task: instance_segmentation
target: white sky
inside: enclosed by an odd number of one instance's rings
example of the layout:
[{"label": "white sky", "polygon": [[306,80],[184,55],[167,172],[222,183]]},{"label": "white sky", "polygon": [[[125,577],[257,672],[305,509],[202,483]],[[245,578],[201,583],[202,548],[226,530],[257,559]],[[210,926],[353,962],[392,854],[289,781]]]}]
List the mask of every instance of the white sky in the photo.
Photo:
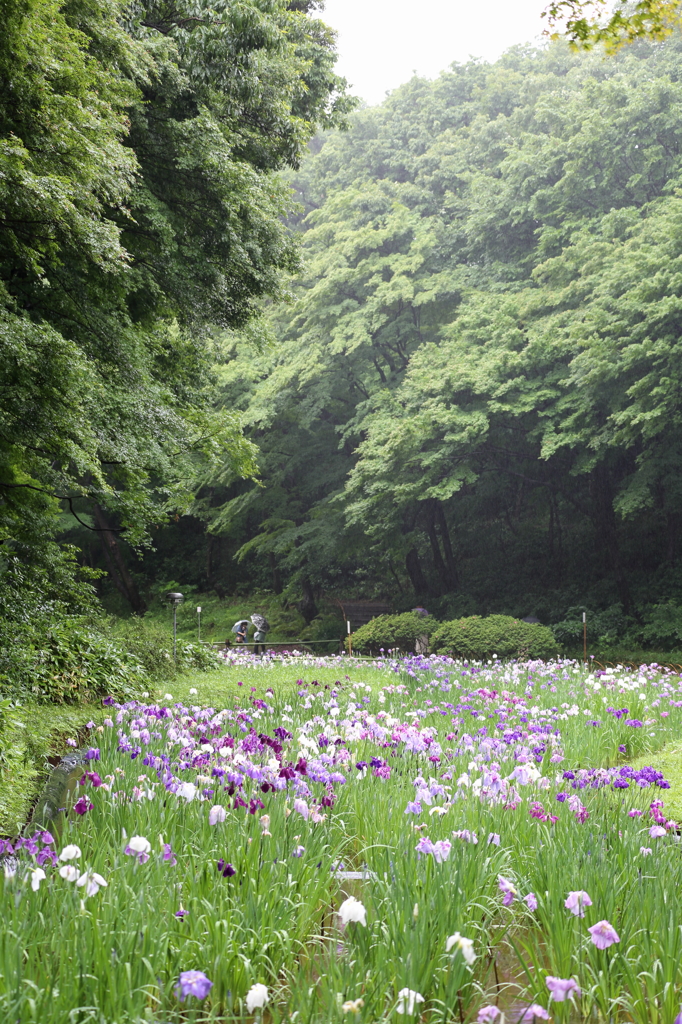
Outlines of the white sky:
[{"label": "white sky", "polygon": [[352,92],[372,105],[382,102],[387,92],[408,80],[414,72],[433,79],[454,61],[464,62],[471,56],[494,60],[506,49],[514,44],[537,41],[547,22],[539,16],[549,0],[404,0],[327,0],[321,18],[339,32],[338,44],[340,57],[336,70],[352,84]]}]

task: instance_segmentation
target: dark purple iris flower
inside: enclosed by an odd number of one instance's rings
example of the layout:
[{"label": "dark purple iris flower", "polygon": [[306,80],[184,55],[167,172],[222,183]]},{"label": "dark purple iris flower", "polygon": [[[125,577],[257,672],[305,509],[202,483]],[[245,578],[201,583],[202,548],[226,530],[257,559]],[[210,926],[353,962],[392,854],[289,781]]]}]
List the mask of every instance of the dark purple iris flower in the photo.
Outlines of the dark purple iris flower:
[{"label": "dark purple iris flower", "polygon": [[231,863],[227,862],[222,858],[217,862],[217,866],[219,873],[223,875],[223,877],[231,877],[236,874],[236,870]]},{"label": "dark purple iris flower", "polygon": [[44,848],[39,851],[36,857],[36,862],[39,867],[42,867],[45,863],[49,862],[54,866],[58,861],[57,852]]},{"label": "dark purple iris flower", "polygon": [[74,812],[81,816],[93,809],[94,805],[83,795],[76,802],[73,807]]}]

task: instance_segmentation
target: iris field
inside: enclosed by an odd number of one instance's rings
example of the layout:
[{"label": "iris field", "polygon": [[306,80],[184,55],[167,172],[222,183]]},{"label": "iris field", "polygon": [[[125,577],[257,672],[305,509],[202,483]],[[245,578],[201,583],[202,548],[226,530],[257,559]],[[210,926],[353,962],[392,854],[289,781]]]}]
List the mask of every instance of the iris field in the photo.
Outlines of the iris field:
[{"label": "iris field", "polygon": [[655,666],[597,672],[574,662],[461,664],[437,657],[362,662],[347,658],[274,661],[239,654],[223,671],[220,686],[105,708],[104,725],[91,724],[85,756],[60,815],[1,847],[0,1019],[25,1024],[117,1024],[242,1021],[373,1024],[384,1021],[473,1022],[591,1021],[669,1024],[682,1020],[682,853],[678,825],[667,814],[668,783],[656,766],[656,751],[680,734],[682,679]]}]

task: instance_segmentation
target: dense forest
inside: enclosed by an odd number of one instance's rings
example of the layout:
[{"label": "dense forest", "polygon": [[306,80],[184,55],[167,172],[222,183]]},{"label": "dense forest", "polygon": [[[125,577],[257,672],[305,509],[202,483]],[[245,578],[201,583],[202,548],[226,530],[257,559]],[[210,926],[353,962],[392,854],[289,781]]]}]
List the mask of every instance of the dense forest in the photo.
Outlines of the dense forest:
[{"label": "dense forest", "polygon": [[682,345],[682,38],[639,42],[612,55],[573,52],[565,42],[512,49],[494,64],[471,60],[429,81],[415,77],[377,107],[356,110],[334,68],[334,37],[312,2],[138,3],[133,16],[117,1],[0,3],[6,30],[0,43],[0,73],[7,84],[0,111],[0,353],[3,396],[0,430],[0,614],[13,637],[42,617],[83,613],[93,585],[107,607],[140,613],[171,584],[221,596],[269,590],[313,620],[326,597],[381,598],[399,610],[420,602],[440,617],[501,612],[557,623],[584,606],[609,617],[615,631],[630,624],[682,641],[682,477]]},{"label": "dense forest", "polygon": [[572,53],[562,42],[542,50],[515,48],[493,65],[472,61],[429,82],[414,78],[377,108],[355,112],[350,131],[320,134],[292,183],[300,207],[289,223],[302,237],[304,264],[288,302],[270,308],[270,328],[248,345],[240,333],[222,333],[219,371],[222,408],[240,411],[247,435],[258,447],[259,480],[252,482],[206,480],[192,515],[167,528],[140,568],[172,578],[191,577],[204,588],[253,580],[276,591],[294,586],[312,602],[323,592],[387,597],[403,608],[419,600],[443,615],[505,611],[557,622],[572,605],[614,610],[640,619],[655,605],[682,602],[678,573],[682,532],[680,416],[682,297],[682,44],[675,38],[663,44],[641,43],[613,57]]},{"label": "dense forest", "polygon": [[0,385],[0,633],[3,639],[1,677],[32,670],[33,650],[61,623],[74,627],[74,616],[96,614],[91,581],[105,575],[125,594],[130,610],[145,610],[144,580],[136,560],[163,524],[189,513],[204,478],[255,477],[257,449],[244,435],[235,413],[217,402],[214,349],[219,331],[245,329],[300,264],[296,243],[285,222],[292,192],[277,172],[297,166],[314,132],[340,124],[353,105],[335,71],[335,34],[316,16],[317,0],[254,0],[245,4],[203,0],[0,0]]}]

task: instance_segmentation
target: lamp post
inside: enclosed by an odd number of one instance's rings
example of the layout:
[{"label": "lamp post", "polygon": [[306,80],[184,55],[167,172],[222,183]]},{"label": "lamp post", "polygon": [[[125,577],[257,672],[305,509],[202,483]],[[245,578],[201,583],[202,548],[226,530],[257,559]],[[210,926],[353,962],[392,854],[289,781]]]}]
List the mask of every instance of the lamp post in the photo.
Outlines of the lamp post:
[{"label": "lamp post", "polygon": [[198,642],[201,643],[201,613],[202,609],[201,606],[197,606],[198,626]]},{"label": "lamp post", "polygon": [[184,599],[184,594],[177,592],[168,592],[167,598],[173,608],[173,652],[174,662],[177,663],[177,653],[176,649],[177,641],[177,609]]}]

